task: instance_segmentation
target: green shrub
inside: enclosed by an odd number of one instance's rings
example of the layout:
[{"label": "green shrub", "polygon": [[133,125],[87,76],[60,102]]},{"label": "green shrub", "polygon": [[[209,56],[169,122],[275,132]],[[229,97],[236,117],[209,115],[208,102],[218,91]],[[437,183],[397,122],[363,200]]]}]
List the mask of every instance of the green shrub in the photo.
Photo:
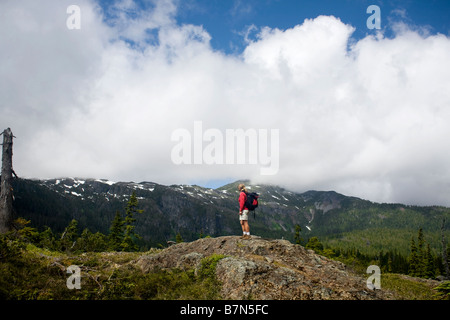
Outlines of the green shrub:
[{"label": "green shrub", "polygon": [[437,292],[435,295],[438,299],[446,300],[450,300],[450,281],[447,281],[440,284],[440,285],[434,288]]}]

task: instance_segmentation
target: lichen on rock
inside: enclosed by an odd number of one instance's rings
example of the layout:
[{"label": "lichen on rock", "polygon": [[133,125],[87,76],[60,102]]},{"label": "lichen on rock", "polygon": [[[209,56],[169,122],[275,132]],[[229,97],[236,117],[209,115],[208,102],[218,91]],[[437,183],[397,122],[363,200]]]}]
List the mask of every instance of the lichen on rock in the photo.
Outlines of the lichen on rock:
[{"label": "lichen on rock", "polygon": [[369,290],[366,286],[366,279],[351,272],[343,263],[320,256],[309,250],[285,240],[273,240],[254,237],[250,240],[243,240],[236,236],[224,236],[215,238],[206,238],[187,243],[179,243],[157,253],[143,256],[136,261],[136,265],[145,273],[157,269],[169,269],[176,268],[184,270],[193,269],[198,270],[203,258],[216,254],[226,256],[217,262],[215,270],[217,278],[221,284],[221,298],[226,299],[259,299],[263,300],[322,299],[350,300],[387,299],[389,293],[379,290],[375,291]]}]

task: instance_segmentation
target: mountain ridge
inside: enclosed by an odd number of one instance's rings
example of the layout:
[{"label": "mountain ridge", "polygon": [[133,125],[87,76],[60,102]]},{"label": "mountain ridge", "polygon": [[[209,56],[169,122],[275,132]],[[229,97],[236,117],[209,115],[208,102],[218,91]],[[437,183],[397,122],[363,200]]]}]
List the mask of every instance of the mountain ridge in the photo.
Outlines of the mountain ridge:
[{"label": "mountain ridge", "polygon": [[[136,230],[143,238],[143,242],[148,246],[156,246],[175,239],[176,234],[180,234],[184,240],[191,241],[197,239],[200,235],[223,236],[241,233],[237,212],[238,204],[237,200],[238,196],[237,186],[241,181],[236,181],[214,189],[193,185],[180,184],[164,185],[149,181],[135,182],[114,182],[107,179],[56,178],[43,180],[37,179],[15,179],[14,186],[16,215],[29,219],[38,227],[48,226],[60,233],[72,219],[77,219],[81,229],[88,228],[94,232],[99,231],[107,234],[112,220],[116,211],[123,211],[124,205],[134,190],[144,214],[136,216],[137,222]],[[300,194],[274,185],[254,184],[244,181],[250,190],[260,193],[260,205],[256,211],[256,217],[250,216],[251,233],[270,238],[283,238],[293,240],[296,225],[301,226],[303,238],[317,236],[321,239],[341,244],[346,244],[347,233],[371,231],[375,234],[392,231],[397,233],[402,240],[403,251],[408,246],[412,233],[421,227],[430,234],[432,246],[437,250],[439,243],[439,230],[441,219],[449,215],[450,209],[443,207],[422,207],[399,204],[381,204],[331,191],[310,190]],[[374,236],[367,240],[378,250],[383,247],[376,247],[378,239]]]}]

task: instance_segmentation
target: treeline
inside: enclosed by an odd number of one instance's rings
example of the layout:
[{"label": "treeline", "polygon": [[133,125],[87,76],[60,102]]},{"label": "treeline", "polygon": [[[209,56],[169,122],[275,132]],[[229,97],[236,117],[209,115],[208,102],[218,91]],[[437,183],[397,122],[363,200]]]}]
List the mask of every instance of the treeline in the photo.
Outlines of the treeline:
[{"label": "treeline", "polygon": [[[305,244],[300,236],[300,230],[298,227],[294,237],[297,244],[302,244],[308,249],[314,250],[316,253],[342,262],[358,271],[365,272],[369,265],[376,265],[380,267],[381,272],[388,273],[398,273],[423,278],[434,278],[441,276],[448,278],[445,263],[443,259],[443,255],[437,255],[433,253],[428,243],[424,239],[424,235],[421,227],[418,232],[417,241],[413,236],[411,240],[410,255],[406,256],[396,251],[381,251],[377,254],[366,254],[355,248],[347,249],[339,248],[335,248],[323,245],[317,237],[311,237]],[[450,248],[446,249],[447,264],[449,264]]]},{"label": "treeline", "polygon": [[40,232],[35,228],[29,226],[31,221],[21,218],[15,219],[15,231],[12,232],[14,237],[25,243],[31,243],[38,247],[47,249],[53,251],[77,253],[86,252],[121,251],[139,251],[140,249],[138,242],[141,238],[135,231],[135,215],[143,212],[138,207],[138,200],[134,191],[126,204],[124,215],[121,211],[117,211],[114,219],[111,224],[108,235],[100,232],[93,233],[87,227],[80,233],[78,226],[78,221],[74,219],[69,223],[62,233],[54,233],[50,227],[46,227],[44,231]]},{"label": "treeline", "polygon": [[[411,242],[411,253],[409,257],[409,268],[408,273],[412,276],[424,278],[433,278],[438,274],[444,274],[444,265],[442,259],[432,254],[429,244],[425,242],[422,228],[420,228],[418,232],[417,241],[417,246],[414,237],[412,237]],[[448,258],[448,252],[447,255]]]},{"label": "treeline", "polygon": [[376,254],[381,250],[395,250],[408,257],[410,248],[411,231],[416,232],[420,226],[425,231],[432,250],[439,250],[441,239],[441,235],[438,224],[443,219],[449,215],[450,209],[439,207],[419,207],[396,204],[378,204],[350,199],[339,208],[333,209],[333,213],[321,214],[316,212],[312,226],[311,236],[317,236],[324,243],[329,243],[333,247],[342,245],[337,243],[343,240],[349,244],[348,248],[353,245],[359,247],[365,246],[364,253]]},{"label": "treeline", "polygon": [[324,247],[317,237],[311,237],[305,245],[305,248],[314,250],[318,254],[328,257],[328,258],[340,261],[358,271],[365,272],[369,265],[375,265],[379,266],[382,272],[408,274],[409,263],[407,258],[395,251],[380,252],[376,255],[366,254],[355,248],[348,249],[338,248]]}]

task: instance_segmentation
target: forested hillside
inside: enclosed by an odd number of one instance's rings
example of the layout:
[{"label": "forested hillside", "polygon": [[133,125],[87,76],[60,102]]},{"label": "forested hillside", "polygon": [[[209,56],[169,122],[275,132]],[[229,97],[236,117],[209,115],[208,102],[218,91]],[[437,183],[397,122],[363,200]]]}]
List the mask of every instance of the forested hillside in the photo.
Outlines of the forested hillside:
[{"label": "forested hillside", "polygon": [[[213,189],[184,185],[165,186],[150,182],[134,183],[116,183],[106,180],[87,180],[67,178],[42,181],[15,179],[14,184],[15,230],[0,237],[0,265],[3,275],[0,280],[4,288],[0,295],[12,299],[63,298],[68,294],[59,287],[64,274],[59,271],[67,268],[67,261],[82,262],[87,276],[93,279],[86,290],[80,292],[77,297],[83,299],[122,299],[131,296],[135,298],[176,298],[178,293],[185,298],[221,298],[216,289],[220,282],[210,273],[206,279],[191,272],[181,273],[175,271],[151,273],[143,276],[129,270],[127,266],[146,252],[155,253],[175,243],[190,242],[197,239],[241,234],[237,218],[237,198],[236,183]],[[444,279],[447,275],[444,252],[450,257],[450,250],[443,251],[441,247],[449,237],[443,220],[448,217],[449,209],[440,207],[415,207],[398,204],[378,204],[332,192],[309,191],[304,193],[295,193],[276,186],[260,185],[247,185],[250,190],[260,193],[260,201],[255,217],[249,217],[254,239],[286,239],[329,259],[342,262],[354,272],[364,275],[369,264],[378,266],[383,274],[383,284],[391,298],[412,299],[444,299],[449,297],[448,283],[434,280],[421,284],[417,279]],[[333,291],[320,291],[313,285],[309,294],[325,297]],[[53,269],[51,278],[40,275],[40,269]],[[118,262],[125,258],[127,264],[114,271]],[[25,281],[30,273],[35,275],[36,282]],[[147,293],[147,285],[154,286],[156,291]],[[314,265],[310,276],[315,277],[318,271]],[[42,291],[43,282],[49,284],[48,291]],[[416,278],[402,278],[395,274],[405,274]],[[246,248],[246,243],[236,242],[237,247]],[[263,258],[268,261],[270,271],[273,257]],[[119,271],[117,281],[110,278]],[[104,274],[103,269],[112,271],[111,275]],[[267,282],[273,276],[267,273]],[[348,290],[344,284],[342,294]],[[254,254],[263,252],[256,248]],[[169,262],[157,260],[164,264]]]},{"label": "forested hillside", "polygon": [[[42,230],[46,225],[56,232],[62,232],[72,219],[77,219],[80,229],[87,228],[93,232],[107,233],[117,211],[122,211],[132,192],[135,192],[143,213],[137,216],[137,231],[143,238],[143,244],[154,246],[172,240],[179,234],[186,240],[198,239],[199,234],[215,236],[241,233],[237,217],[237,182],[215,189],[208,189],[197,186],[183,185],[166,186],[152,182],[128,183],[120,182],[116,183],[104,180],[66,178],[40,181],[19,179],[14,180],[14,188],[16,216],[31,220],[33,225]],[[379,204],[353,197],[349,197],[330,191],[310,191],[303,193],[295,193],[276,186],[262,185],[249,185],[250,190],[258,192],[260,196],[260,205],[250,219],[252,233],[267,237],[293,239],[296,225],[301,226],[301,235],[306,240],[315,235],[325,243],[338,244],[344,248],[355,247],[367,253],[375,253],[381,250],[390,250],[394,249],[403,254],[408,253],[411,237],[422,227],[425,237],[433,250],[439,250],[441,241],[441,226],[443,217],[449,217],[450,209],[442,207],[422,207],[397,204]],[[446,230],[447,238],[450,231]]]}]

